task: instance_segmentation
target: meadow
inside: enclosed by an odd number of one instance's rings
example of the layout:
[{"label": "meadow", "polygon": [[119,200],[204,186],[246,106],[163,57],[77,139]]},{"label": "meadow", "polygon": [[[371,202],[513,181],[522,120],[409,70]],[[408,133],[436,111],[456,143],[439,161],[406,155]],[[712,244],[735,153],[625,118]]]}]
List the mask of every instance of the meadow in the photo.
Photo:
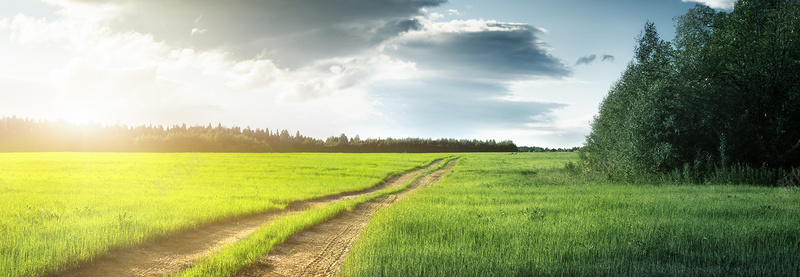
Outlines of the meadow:
[{"label": "meadow", "polygon": [[417,192],[388,208],[375,213],[343,266],[341,276],[697,276],[796,276],[800,270],[800,198],[797,188],[764,187],[724,184],[684,185],[619,184],[588,179],[563,169],[564,162],[576,159],[575,154],[513,154],[464,154],[453,172],[440,182]]},{"label": "meadow", "polygon": [[446,155],[437,154],[239,154],[164,153],[5,153],[0,155],[0,242],[0,276],[31,276],[40,275],[87,261],[112,249],[130,247],[164,235],[183,231],[208,223],[284,207],[290,202],[348,191],[356,191],[370,187],[391,176],[427,164]]},{"label": "meadow", "polygon": [[314,225],[333,218],[345,210],[352,210],[356,205],[405,190],[429,173],[441,169],[449,162],[458,157],[448,157],[443,161],[399,186],[384,188],[374,192],[353,198],[343,199],[323,206],[312,208],[300,214],[281,218],[264,225],[256,232],[250,235],[241,241],[207,257],[201,259],[186,270],[176,275],[185,277],[202,276],[231,276],[238,275],[242,269],[254,263],[263,256],[268,254],[275,246],[282,243],[289,237]]},{"label": "meadow", "polygon": [[[208,223],[280,208],[293,201],[367,188],[396,174],[430,164],[433,160],[458,158],[458,165],[441,182],[417,191],[392,206],[376,212],[343,265],[341,276],[619,276],[686,275],[701,276],[796,275],[800,270],[800,197],[797,188],[766,187],[723,184],[626,184],[593,179],[565,169],[565,163],[578,160],[574,153],[377,154],[336,154],[78,153],[0,153],[0,261],[0,276],[37,276],[90,260],[112,249],[134,246],[164,235],[181,232]],[[409,184],[315,208],[303,213],[271,222],[255,233],[188,268],[181,276],[227,276],[247,266],[291,235],[361,203],[405,189]]]}]

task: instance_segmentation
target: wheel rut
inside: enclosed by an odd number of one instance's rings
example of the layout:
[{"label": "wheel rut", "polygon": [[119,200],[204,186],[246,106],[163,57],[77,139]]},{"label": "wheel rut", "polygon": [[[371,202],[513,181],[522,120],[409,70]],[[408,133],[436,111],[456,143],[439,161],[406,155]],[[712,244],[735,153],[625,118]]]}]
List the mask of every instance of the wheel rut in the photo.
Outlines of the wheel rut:
[{"label": "wheel rut", "polygon": [[401,174],[371,188],[354,192],[347,192],[325,196],[309,200],[292,202],[283,209],[270,211],[209,224],[187,231],[159,238],[139,246],[130,248],[113,250],[102,256],[73,268],[51,274],[47,276],[161,276],[175,274],[193,265],[196,260],[210,255],[229,245],[236,243],[248,235],[256,231],[263,225],[279,218],[295,215],[301,213],[310,208],[321,206],[341,200],[371,193],[381,189],[400,186],[440,164],[441,159],[425,167]]},{"label": "wheel rut", "polygon": [[361,231],[369,222],[373,213],[382,208],[389,206],[417,190],[440,181],[456,164],[458,160],[452,160],[444,167],[423,177],[409,188],[400,192],[357,205],[352,211],[345,211],[330,220],[320,223],[290,237],[283,243],[275,246],[269,254],[261,258],[250,266],[239,271],[235,276],[335,276],[339,273],[341,265],[359,236]]}]

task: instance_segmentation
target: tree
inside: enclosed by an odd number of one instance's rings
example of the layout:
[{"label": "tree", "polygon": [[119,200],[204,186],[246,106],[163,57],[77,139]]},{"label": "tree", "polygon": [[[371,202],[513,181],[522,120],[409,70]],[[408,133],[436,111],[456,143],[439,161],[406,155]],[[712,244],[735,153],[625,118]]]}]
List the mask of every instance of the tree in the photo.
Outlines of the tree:
[{"label": "tree", "polygon": [[653,22],[647,22],[642,33],[637,39],[637,46],[635,50],[635,60],[631,62],[601,104],[600,110],[592,125],[592,131],[588,137],[583,157],[588,160],[598,169],[612,175],[626,176],[659,169],[669,164],[674,154],[669,139],[675,132],[675,119],[670,113],[676,105],[671,92],[672,85],[671,78],[673,73],[672,60],[673,51],[669,43],[661,40]]},{"label": "tree", "polygon": [[717,12],[700,4],[677,19],[676,36],[673,45],[660,39],[653,24],[648,22],[638,38],[633,60],[602,102],[581,155],[592,167],[617,177],[690,168],[700,176],[737,164],[755,167],[785,168],[800,165],[800,93],[800,0],[740,0],[732,13]]}]

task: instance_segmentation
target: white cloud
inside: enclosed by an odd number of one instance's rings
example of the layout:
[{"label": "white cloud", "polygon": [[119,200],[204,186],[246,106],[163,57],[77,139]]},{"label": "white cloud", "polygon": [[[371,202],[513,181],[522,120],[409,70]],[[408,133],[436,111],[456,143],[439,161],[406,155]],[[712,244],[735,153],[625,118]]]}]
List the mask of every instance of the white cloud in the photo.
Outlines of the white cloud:
[{"label": "white cloud", "polygon": [[38,44],[51,43],[61,44],[76,54],[92,58],[96,61],[105,61],[111,63],[116,63],[120,61],[148,61],[156,59],[167,50],[164,44],[153,40],[152,36],[135,32],[115,33],[107,28],[87,20],[65,19],[49,21],[45,19],[35,18],[24,15],[17,15],[11,20],[6,20],[0,25],[0,29],[6,29],[10,31],[10,40],[25,46],[30,46]]},{"label": "white cloud", "polygon": [[60,25],[54,25],[49,23],[44,19],[39,19],[24,15],[18,14],[10,20],[7,18],[0,22],[0,29],[6,29],[11,31],[9,38],[12,41],[24,45],[29,45],[57,40],[68,39],[72,32],[70,26]]},{"label": "white cloud", "polygon": [[278,68],[272,61],[263,59],[259,59],[255,60],[249,60],[237,62],[233,64],[232,68],[226,70],[231,71],[230,77],[232,81],[228,83],[231,87],[241,90],[253,90],[267,87],[282,77],[284,71]]},{"label": "white cloud", "polygon": [[82,63],[81,61],[68,65],[60,74],[55,75],[54,84],[61,92],[61,96],[66,100],[96,102],[100,104],[116,104],[120,106],[140,104],[157,103],[169,98],[187,86],[183,84],[169,80],[158,76],[158,68],[151,66],[123,69],[102,68]]},{"label": "white cloud", "polygon": [[436,20],[446,17],[442,14],[438,13],[430,13],[429,15],[428,13],[427,19],[432,20]]},{"label": "white cloud", "polygon": [[[195,50],[202,51],[222,49],[238,60],[246,60],[263,54],[281,67],[296,68],[306,66],[316,60],[336,57],[356,55],[412,27],[406,20],[414,16],[425,15],[421,8],[437,6],[447,1],[441,0],[423,0],[407,1],[385,0],[340,0],[336,1],[298,0],[248,1],[241,0],[219,1],[143,0],[46,0],[51,4],[63,8],[59,13],[70,18],[89,18],[119,32],[133,31],[154,36],[156,40],[178,45],[191,45]],[[203,30],[208,30],[202,37]]]},{"label": "white cloud", "polygon": [[23,116],[27,116],[31,113],[43,115],[47,113],[52,106],[52,99],[56,96],[56,92],[52,88],[46,81],[38,80],[32,80],[9,77],[0,76],[0,116],[10,116],[14,115]]},{"label": "white cloud", "polygon": [[717,9],[732,10],[737,0],[682,0],[682,2],[694,2],[703,4],[708,6],[711,8]]},{"label": "white cloud", "polygon": [[108,120],[112,121],[134,122],[149,117],[148,113],[160,110],[181,110],[188,113],[184,108],[186,85],[159,76],[157,67],[151,66],[135,68],[104,68],[91,65],[77,60],[59,72],[54,74],[52,84],[58,94],[54,99],[52,108],[55,113],[54,117],[75,121],[86,121],[90,119],[103,121]]},{"label": "white cloud", "polygon": [[424,31],[412,32],[403,35],[404,38],[413,38],[421,36],[425,36],[432,37],[444,33],[465,33],[490,32],[513,31],[526,30],[530,29],[530,25],[522,23],[515,23],[501,22],[494,20],[471,19],[469,20],[454,20],[447,22],[426,22]]},{"label": "white cloud", "polygon": [[114,5],[111,3],[104,3],[88,1],[74,0],[39,0],[50,5],[59,7],[61,9],[57,13],[63,16],[77,18],[96,23],[111,20],[123,10],[125,6],[119,5]]},{"label": "white cloud", "polygon": [[417,73],[415,64],[394,59],[386,55],[376,54],[363,57],[355,57],[321,60],[308,67],[293,71],[287,73],[287,80],[294,80],[288,83],[289,90],[282,89],[281,100],[296,102],[308,101],[317,98],[334,96],[341,97],[352,94],[363,94],[366,86],[372,82],[382,80],[397,80],[414,78]]},{"label": "white cloud", "polygon": [[[93,116],[100,120],[121,121],[133,124],[158,121],[158,115],[165,115],[172,118],[161,118],[160,122],[175,122],[214,109],[231,90],[249,91],[266,87],[283,73],[269,60],[257,59],[234,62],[229,60],[227,54],[219,51],[197,51],[187,48],[174,47],[155,40],[152,36],[131,31],[118,33],[90,20],[69,17],[55,20],[49,20],[20,15],[9,19],[0,20],[0,30],[7,31],[19,54],[35,57],[43,55],[40,45],[53,45],[66,51],[72,61],[61,65],[36,58],[26,60],[48,63],[50,72],[40,70],[38,73],[45,85],[35,86],[38,95],[50,95],[49,101],[39,101],[37,106],[46,108],[49,112],[37,112],[19,115],[56,119],[82,113],[80,117]],[[3,101],[21,101],[28,98],[13,97],[3,94]],[[204,111],[191,109],[198,106],[204,106]],[[50,47],[42,49],[50,51]]]},{"label": "white cloud", "polygon": [[196,51],[190,48],[173,47],[162,42],[157,41],[150,35],[133,32],[116,33],[109,29],[89,21],[71,18],[52,21],[19,15],[10,20],[6,20],[0,23],[0,28],[10,30],[12,40],[22,45],[31,45],[45,43],[66,43],[64,47],[69,48],[77,57],[81,57],[83,63],[113,70],[122,67],[159,66],[168,71],[192,68],[202,69],[204,73],[230,78],[231,87],[243,90],[250,90],[262,87],[277,79],[282,72],[271,60],[258,58],[238,61],[232,61],[227,53],[216,51]]},{"label": "white cloud", "polygon": [[143,100],[154,99],[159,95],[172,93],[182,86],[174,82],[157,77],[158,68],[151,66],[136,68],[102,68],[87,64],[80,60],[76,60],[61,71],[54,74],[54,85],[62,91],[64,97],[69,99],[84,100],[122,101],[126,102],[132,99],[139,99]]}]

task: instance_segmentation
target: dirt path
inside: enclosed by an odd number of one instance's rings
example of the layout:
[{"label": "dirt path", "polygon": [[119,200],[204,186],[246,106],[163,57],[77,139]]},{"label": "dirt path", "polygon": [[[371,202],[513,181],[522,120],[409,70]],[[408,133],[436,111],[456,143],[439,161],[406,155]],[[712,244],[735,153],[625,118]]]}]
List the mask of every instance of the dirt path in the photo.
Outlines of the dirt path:
[{"label": "dirt path", "polygon": [[455,166],[457,160],[453,160],[443,168],[424,177],[410,188],[395,194],[357,205],[351,212],[343,212],[335,218],[316,225],[287,239],[284,243],[276,246],[267,256],[263,257],[251,266],[240,271],[236,276],[335,276],[339,273],[341,264],[344,260],[358,237],[362,228],[366,226],[374,212],[381,208],[391,205],[411,193],[430,184],[436,183]]},{"label": "dirt path", "polygon": [[115,250],[91,262],[83,264],[77,268],[54,274],[50,276],[161,276],[176,273],[190,266],[196,259],[204,257],[240,240],[255,231],[264,224],[280,217],[288,216],[300,213],[311,207],[324,205],[342,199],[370,193],[377,190],[402,185],[442,162],[438,161],[426,167],[402,174],[372,188],[356,192],[341,193],[305,201],[299,201],[291,203],[283,210],[273,211],[233,219],[204,226],[193,230],[162,238],[144,245],[129,249]]}]

